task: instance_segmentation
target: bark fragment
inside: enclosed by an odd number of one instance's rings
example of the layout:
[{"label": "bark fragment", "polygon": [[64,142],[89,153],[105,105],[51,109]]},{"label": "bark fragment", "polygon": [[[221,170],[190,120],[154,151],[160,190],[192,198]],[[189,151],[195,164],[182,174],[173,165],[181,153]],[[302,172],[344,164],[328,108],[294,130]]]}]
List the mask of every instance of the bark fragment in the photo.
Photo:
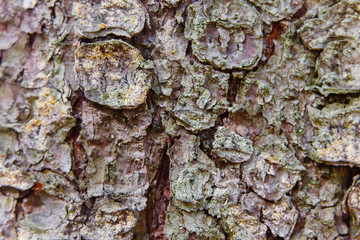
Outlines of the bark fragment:
[{"label": "bark fragment", "polygon": [[85,0],[78,0],[73,5],[73,13],[76,17],[75,30],[78,35],[82,37],[91,38],[113,34],[120,36],[130,37],[140,32],[144,27],[147,16],[146,10],[140,1],[136,0],[118,1],[111,0],[107,1],[96,1],[92,2]]},{"label": "bark fragment", "polygon": [[321,92],[324,96],[328,96],[330,94],[343,94],[356,93],[360,91],[360,79],[358,78],[359,66],[359,50],[358,43],[352,41],[343,40],[341,41],[334,41],[327,44],[320,56],[317,60],[316,67],[318,75],[314,82],[315,88]]},{"label": "bark fragment", "polygon": [[228,106],[227,95],[229,74],[214,70],[212,67],[196,63],[190,64],[184,61],[184,67],[187,71],[188,75],[182,75],[181,84],[184,88],[172,112],[177,121],[178,124],[193,132],[198,132],[205,129],[208,129],[214,126],[218,115],[224,113]]},{"label": "bark fragment", "polygon": [[290,17],[296,13],[303,6],[304,2],[303,0],[262,0],[258,1],[250,0],[251,3],[258,7],[262,10],[261,14],[262,18],[263,21],[269,24],[271,22],[276,22]]},{"label": "bark fragment", "polygon": [[253,143],[249,140],[242,137],[231,130],[224,127],[219,127],[215,135],[215,138],[213,144],[214,151],[216,152],[219,157],[233,163],[240,163],[249,160],[253,152]]},{"label": "bark fragment", "polygon": [[282,139],[273,135],[269,135],[261,138],[255,149],[254,159],[253,159],[245,164],[243,170],[243,177],[245,182],[260,196],[271,201],[277,201],[281,199],[283,195],[292,189],[301,178],[300,172],[305,169],[296,157],[293,149],[288,149],[284,143],[284,139]]},{"label": "bark fragment", "polygon": [[86,44],[78,48],[75,54],[75,65],[76,77],[79,84],[84,90],[84,93],[87,98],[100,104],[108,106],[117,109],[134,108],[144,103],[146,99],[147,93],[150,87],[151,79],[149,72],[145,69],[148,67],[146,62],[139,51],[127,43],[119,40],[108,41]]},{"label": "bark fragment", "polygon": [[338,39],[353,39],[359,42],[360,36],[358,30],[360,26],[359,9],[359,2],[355,0],[348,0],[346,1],[340,1],[329,8],[322,11],[318,13],[318,18],[310,19],[305,21],[303,27],[299,30],[302,40],[305,45],[311,49],[317,50],[325,48],[328,42]]},{"label": "bark fragment", "polygon": [[262,43],[262,23],[259,14],[254,7],[241,0],[236,0],[232,2],[220,0],[222,1],[209,1],[197,2],[190,5],[187,10],[187,20],[185,26],[185,37],[189,39],[192,43],[192,48],[195,55],[200,61],[209,63],[218,68],[225,69],[241,68],[250,69],[256,66],[261,56],[263,46]]},{"label": "bark fragment", "polygon": [[310,106],[308,108],[311,122],[318,130],[313,139],[311,147],[309,151],[313,159],[320,162],[336,165],[343,165],[358,166],[360,161],[358,151],[358,137],[359,107],[360,101],[358,98],[354,98],[347,104],[334,103],[326,106],[321,110],[319,110]]}]

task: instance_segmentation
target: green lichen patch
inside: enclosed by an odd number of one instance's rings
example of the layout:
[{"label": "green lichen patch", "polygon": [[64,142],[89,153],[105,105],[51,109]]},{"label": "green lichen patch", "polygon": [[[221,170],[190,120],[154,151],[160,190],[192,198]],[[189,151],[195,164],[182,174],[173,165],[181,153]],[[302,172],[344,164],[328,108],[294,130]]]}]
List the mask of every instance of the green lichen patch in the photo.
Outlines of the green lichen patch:
[{"label": "green lichen patch", "polygon": [[249,140],[237,134],[232,130],[225,127],[219,127],[214,137],[213,148],[217,155],[221,158],[230,162],[235,163],[240,163],[249,160],[253,152],[253,143]]},{"label": "green lichen patch", "polygon": [[188,102],[187,99],[180,99],[177,106],[174,110],[174,115],[178,120],[177,119],[177,124],[195,132],[198,132],[204,129],[208,129],[214,126],[217,118],[217,114],[208,113],[205,111],[201,110],[195,111],[197,110],[189,110],[196,108],[192,102]]},{"label": "green lichen patch", "polygon": [[[184,206],[188,205],[186,204],[193,205],[203,205],[200,203],[204,201],[212,195],[212,188],[211,173],[207,170],[195,165],[196,166],[185,167],[180,173],[177,180],[172,184],[172,191],[177,201],[184,202],[183,208],[188,208]],[[191,210],[194,208],[190,208]]]},{"label": "green lichen patch", "polygon": [[183,134],[175,144],[170,153],[171,164],[170,177],[171,182],[170,187],[173,197],[173,201],[176,206],[187,211],[192,211],[201,210],[205,208],[211,197],[213,192],[213,185],[215,181],[217,170],[214,163],[208,157],[205,153],[200,150],[199,145],[199,139],[195,136]]},{"label": "green lichen patch", "polygon": [[144,103],[146,99],[148,91],[150,87],[151,79],[149,72],[146,68],[147,64],[137,49],[122,41],[118,40],[111,40],[82,45],[76,50],[75,57],[75,64],[76,78],[83,90],[86,97],[91,100],[100,104],[108,106],[117,109],[134,108]]},{"label": "green lichen patch", "polygon": [[[199,138],[191,135],[182,134],[179,139],[175,141],[173,147],[169,148],[169,153],[171,162],[170,177],[170,189],[172,193],[170,203],[185,215],[193,216],[202,215],[201,210],[206,210],[211,216],[219,218],[223,216],[223,212],[230,206],[237,203],[241,192],[239,187],[240,181],[240,165],[235,165],[222,169],[217,169],[212,161],[199,147]],[[175,213],[168,211],[169,216]],[[176,226],[171,226],[168,228],[173,228]]]},{"label": "green lichen patch", "polygon": [[196,63],[192,64],[184,61],[183,66],[188,74],[182,76],[181,84],[184,88],[172,112],[173,116],[177,119],[177,123],[189,130],[196,132],[213,127],[217,119],[218,115],[225,112],[229,104],[227,98],[229,74],[214,70],[212,67]]},{"label": "green lichen patch", "polygon": [[317,58],[316,68],[318,75],[317,79],[315,79],[313,83],[316,89],[326,96],[330,94],[342,94],[355,93],[360,91],[360,56],[359,43],[355,43],[354,41],[342,40],[344,41],[335,41],[331,42],[326,46],[318,59]]},{"label": "green lichen patch", "polygon": [[216,219],[208,215],[201,211],[194,212],[190,212],[182,211],[174,206],[170,205],[169,204],[168,208],[165,227],[164,231],[164,235],[170,240],[188,240],[192,236],[196,236],[197,239],[217,239],[215,240],[225,239],[225,235],[221,230],[221,226],[217,223]]},{"label": "green lichen patch", "polygon": [[310,106],[308,108],[310,119],[314,127],[318,129],[313,138],[311,146],[309,149],[310,156],[316,161],[323,163],[335,165],[348,165],[352,166],[355,165],[360,166],[359,143],[359,131],[360,111],[360,99],[356,98],[351,100],[348,104],[333,103],[326,106],[321,110],[319,110]]},{"label": "green lichen patch", "polygon": [[219,170],[217,177],[213,184],[213,191],[211,199],[208,203],[205,208],[208,212],[211,215],[218,218],[222,218],[226,209],[233,205],[238,203],[241,193],[245,192],[244,185],[240,180],[240,164],[235,164],[231,165],[227,165],[227,167]]},{"label": "green lichen patch", "polygon": [[105,36],[109,34],[114,34],[120,36],[130,37],[140,32],[144,27],[147,16],[146,10],[140,1],[136,0],[131,0],[117,1],[119,0],[96,1],[78,0],[73,5],[73,13],[76,17],[75,30],[78,35],[90,38],[101,36]]},{"label": "green lichen patch", "polygon": [[225,69],[242,68],[251,69],[257,64],[261,57],[263,45],[262,40],[262,22],[259,14],[254,7],[242,0],[229,1],[219,0],[196,2],[190,5],[187,9],[187,20],[185,26],[185,37],[189,39],[192,43],[193,52],[200,61],[212,64],[218,68]]}]

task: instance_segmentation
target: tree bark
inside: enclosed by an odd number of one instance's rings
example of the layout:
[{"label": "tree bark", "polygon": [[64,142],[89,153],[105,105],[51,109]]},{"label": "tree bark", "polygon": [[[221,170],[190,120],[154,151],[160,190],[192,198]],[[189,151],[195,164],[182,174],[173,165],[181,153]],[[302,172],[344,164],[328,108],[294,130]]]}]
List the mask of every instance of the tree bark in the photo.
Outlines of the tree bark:
[{"label": "tree bark", "polygon": [[0,5],[0,220],[0,239],[354,239],[360,237],[359,167],[360,163],[360,2],[355,0],[259,0],[92,0],[1,0]]}]

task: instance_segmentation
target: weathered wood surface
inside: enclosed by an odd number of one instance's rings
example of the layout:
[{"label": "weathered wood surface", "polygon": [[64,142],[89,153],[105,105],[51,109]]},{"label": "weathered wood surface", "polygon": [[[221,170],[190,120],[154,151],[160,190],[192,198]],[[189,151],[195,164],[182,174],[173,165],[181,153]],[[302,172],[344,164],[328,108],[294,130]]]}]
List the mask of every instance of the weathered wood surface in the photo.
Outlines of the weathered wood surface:
[{"label": "weathered wood surface", "polygon": [[282,239],[360,239],[360,94],[360,2],[355,0],[183,0],[0,0],[0,239]]}]

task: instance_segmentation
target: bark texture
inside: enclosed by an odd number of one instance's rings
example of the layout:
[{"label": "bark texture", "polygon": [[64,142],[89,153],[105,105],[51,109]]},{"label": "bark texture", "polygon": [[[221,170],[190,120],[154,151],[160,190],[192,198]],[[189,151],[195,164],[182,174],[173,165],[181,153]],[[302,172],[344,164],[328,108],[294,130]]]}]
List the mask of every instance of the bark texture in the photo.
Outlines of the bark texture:
[{"label": "bark texture", "polygon": [[238,239],[360,239],[360,3],[356,0],[89,0],[0,0],[0,239]]}]

